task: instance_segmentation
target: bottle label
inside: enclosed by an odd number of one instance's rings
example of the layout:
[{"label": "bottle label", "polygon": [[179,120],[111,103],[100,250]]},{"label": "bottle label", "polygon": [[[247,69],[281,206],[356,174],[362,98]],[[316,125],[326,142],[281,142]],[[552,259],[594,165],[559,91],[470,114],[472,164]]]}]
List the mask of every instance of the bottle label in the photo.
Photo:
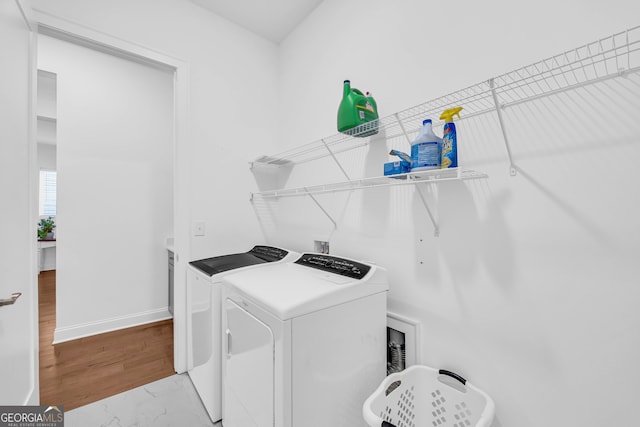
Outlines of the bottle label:
[{"label": "bottle label", "polygon": [[430,167],[435,168],[439,166],[439,161],[440,159],[438,147],[438,143],[435,141],[431,142],[425,142],[412,145],[411,150],[411,168]]},{"label": "bottle label", "polygon": [[453,129],[446,123],[444,130],[442,145],[442,153],[441,168],[452,168],[458,166],[457,159],[457,149],[455,129]]},{"label": "bottle label", "polygon": [[375,113],[375,111],[370,101],[367,101],[365,105],[365,109],[373,113]]}]

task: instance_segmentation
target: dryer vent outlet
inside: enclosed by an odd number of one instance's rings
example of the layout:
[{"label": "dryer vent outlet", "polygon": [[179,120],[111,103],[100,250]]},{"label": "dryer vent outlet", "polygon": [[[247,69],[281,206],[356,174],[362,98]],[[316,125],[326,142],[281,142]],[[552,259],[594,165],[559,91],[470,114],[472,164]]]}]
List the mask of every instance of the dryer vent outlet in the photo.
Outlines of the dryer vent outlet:
[{"label": "dryer vent outlet", "polygon": [[387,312],[387,368],[388,374],[401,371],[413,365],[421,364],[421,326],[417,321],[392,312]]},{"label": "dryer vent outlet", "polygon": [[406,334],[390,327],[387,327],[387,375],[401,371],[406,368],[406,346],[405,342],[406,338]]}]

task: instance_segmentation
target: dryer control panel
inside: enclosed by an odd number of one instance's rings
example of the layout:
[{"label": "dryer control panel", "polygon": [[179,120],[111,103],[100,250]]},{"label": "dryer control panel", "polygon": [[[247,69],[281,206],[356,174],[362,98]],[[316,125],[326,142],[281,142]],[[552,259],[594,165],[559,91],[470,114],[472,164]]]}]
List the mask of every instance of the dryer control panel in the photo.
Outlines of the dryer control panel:
[{"label": "dryer control panel", "polygon": [[339,275],[359,280],[366,276],[366,274],[370,271],[371,266],[347,259],[312,253],[305,253],[294,263]]}]

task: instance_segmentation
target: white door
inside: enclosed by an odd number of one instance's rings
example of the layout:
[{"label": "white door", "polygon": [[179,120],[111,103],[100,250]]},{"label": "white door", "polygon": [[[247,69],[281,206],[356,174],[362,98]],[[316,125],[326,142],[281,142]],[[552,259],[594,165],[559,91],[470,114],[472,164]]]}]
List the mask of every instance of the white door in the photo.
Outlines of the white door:
[{"label": "white door", "polygon": [[[0,248],[0,310],[0,405],[14,405],[37,404],[39,400],[38,386],[37,323],[37,293],[35,265],[36,225],[31,208],[35,195],[32,191],[35,177],[32,177],[30,158],[33,154],[34,145],[30,141],[30,124],[35,119],[31,117],[33,67],[30,30],[23,16],[30,11],[21,10],[20,0],[2,0],[0,5],[0,108],[0,234],[2,241]],[[20,292],[21,296],[12,304],[7,304],[12,294]]]},{"label": "white door", "polygon": [[274,339],[271,329],[264,323],[232,301],[226,298],[224,308],[226,319],[226,336],[223,342],[226,358],[224,365],[224,391],[223,426],[228,427],[274,427]]}]

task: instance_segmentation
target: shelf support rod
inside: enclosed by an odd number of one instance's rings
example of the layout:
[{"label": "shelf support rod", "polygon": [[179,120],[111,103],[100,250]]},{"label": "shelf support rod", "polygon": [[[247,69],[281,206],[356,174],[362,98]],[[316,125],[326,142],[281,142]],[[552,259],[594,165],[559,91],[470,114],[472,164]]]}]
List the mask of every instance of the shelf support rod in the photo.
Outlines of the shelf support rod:
[{"label": "shelf support rod", "polygon": [[346,178],[346,179],[350,181],[351,180],[350,178],[336,157],[324,139],[321,139],[321,141],[324,145],[327,150],[342,172]]},{"label": "shelf support rod", "polygon": [[305,186],[305,191],[306,193],[312,200],[334,225],[334,229],[337,229],[337,224],[335,220],[332,217],[323,207],[317,200],[313,195],[313,194],[308,191]]},{"label": "shelf support rod", "polygon": [[507,135],[501,108],[502,108],[498,100],[495,88],[495,83],[493,78],[489,79],[489,84],[494,102],[495,107],[497,114],[505,145],[507,152],[510,164],[510,175],[515,177],[516,173],[516,168],[513,160],[510,146]]},{"label": "shelf support rod", "polygon": [[437,224],[425,198],[420,189],[420,184],[416,185],[416,189],[427,212],[432,223],[434,227],[434,236],[438,238],[440,233],[438,224]]},{"label": "shelf support rod", "polygon": [[411,141],[405,128],[404,125],[400,119],[398,113],[394,113],[394,115],[408,143],[411,145]]}]

